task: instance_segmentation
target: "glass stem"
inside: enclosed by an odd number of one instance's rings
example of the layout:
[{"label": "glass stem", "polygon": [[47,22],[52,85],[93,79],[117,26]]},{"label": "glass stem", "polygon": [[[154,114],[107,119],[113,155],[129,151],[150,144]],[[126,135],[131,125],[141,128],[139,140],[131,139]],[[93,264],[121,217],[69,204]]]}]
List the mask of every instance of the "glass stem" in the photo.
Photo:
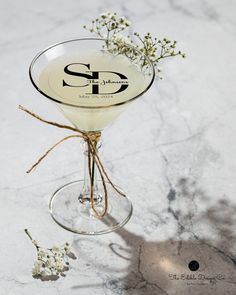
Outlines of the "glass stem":
[{"label": "glass stem", "polygon": [[[95,161],[93,157],[91,155],[91,164],[90,162],[91,168],[91,181],[90,179],[89,168],[88,147],[86,142],[83,143],[84,157],[84,182],[82,191],[81,191],[79,196],[79,200],[81,203],[90,202],[90,194],[91,190],[93,191],[94,201],[98,203],[102,201],[102,197],[98,190],[97,177],[97,170]],[[94,147],[96,148],[96,152],[98,149],[101,145],[99,141],[94,141]]]},{"label": "glass stem", "polygon": [[[95,161],[93,157],[92,159],[92,166],[91,173],[92,171],[91,176],[92,174],[91,179],[91,187],[94,188],[94,185],[96,179],[96,183],[97,182],[97,178],[95,179],[95,171],[96,173],[95,168]],[[96,145],[97,147],[97,141],[94,145],[97,150]]]}]

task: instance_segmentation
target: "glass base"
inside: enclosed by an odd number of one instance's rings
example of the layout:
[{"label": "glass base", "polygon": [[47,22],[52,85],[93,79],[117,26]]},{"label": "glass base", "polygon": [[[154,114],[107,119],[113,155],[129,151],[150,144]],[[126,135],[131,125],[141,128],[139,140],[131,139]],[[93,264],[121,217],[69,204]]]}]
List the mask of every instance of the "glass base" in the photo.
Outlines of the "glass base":
[{"label": "glass base", "polygon": [[[132,203],[128,198],[120,195],[107,183],[108,195],[108,210],[104,217],[100,218],[97,217],[92,209],[89,201],[80,202],[79,198],[82,191],[84,182],[82,181],[77,181],[65,185],[56,191],[51,198],[49,206],[50,212],[52,217],[56,223],[65,229],[77,234],[90,235],[97,235],[111,232],[125,225],[129,220],[132,214]],[[102,182],[98,181],[97,183],[99,191],[102,191]],[[101,212],[103,209],[101,206]]]}]

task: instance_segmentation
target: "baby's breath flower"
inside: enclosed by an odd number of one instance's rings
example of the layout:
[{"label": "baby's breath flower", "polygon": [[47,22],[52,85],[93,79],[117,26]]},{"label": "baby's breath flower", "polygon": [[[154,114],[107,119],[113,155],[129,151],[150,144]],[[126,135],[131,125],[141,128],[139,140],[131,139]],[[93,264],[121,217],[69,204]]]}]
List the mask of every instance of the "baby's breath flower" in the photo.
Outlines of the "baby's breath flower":
[{"label": "baby's breath flower", "polygon": [[69,256],[67,255],[71,253],[71,247],[69,243],[67,242],[62,245],[63,246],[54,245],[51,249],[45,248],[41,248],[35,240],[33,240],[30,234],[27,229],[25,231],[28,236],[31,240],[37,251],[37,258],[35,262],[33,267],[32,272],[33,277],[39,277],[42,279],[44,279],[52,275],[59,277],[60,274],[64,276],[65,276],[64,272],[68,270],[68,268],[69,264],[68,259]]},{"label": "baby's breath flower", "polygon": [[52,251],[56,253],[59,253],[60,251],[60,247],[58,245],[54,245],[52,248]]},{"label": "baby's breath flower", "polygon": [[59,273],[63,271],[64,268],[64,264],[62,259],[57,259],[55,262],[55,267],[57,271],[58,273],[59,271]]},{"label": "baby's breath flower", "polygon": [[120,27],[120,28],[124,29],[132,24],[130,23],[132,22],[128,21],[125,17],[121,17],[117,20]]},{"label": "baby's breath flower", "polygon": [[127,20],[126,21],[126,25],[128,28],[131,24],[131,21]]},{"label": "baby's breath flower", "polygon": [[126,28],[130,26],[130,21],[129,21],[124,17],[123,16],[118,18],[117,17],[115,12],[111,12],[109,11],[103,13],[99,15],[99,17],[94,20],[92,20],[92,25],[89,29],[87,26],[83,26],[84,28],[93,33],[94,33],[100,37],[107,39],[111,38],[114,35],[120,32],[125,30]]},{"label": "baby's breath flower", "polygon": [[45,257],[47,254],[42,248],[39,248],[38,253],[38,257],[41,258]]},{"label": "baby's breath flower", "polygon": [[[100,17],[103,19],[107,18],[107,14],[106,13],[102,13],[101,12]],[[95,22],[93,21],[92,21],[93,23]]]},{"label": "baby's breath flower", "polygon": [[127,45],[131,44],[131,42],[130,38],[127,37],[120,34],[115,34],[117,35],[113,35],[111,39],[112,42],[116,43],[120,46],[122,47],[123,46],[126,44]]},{"label": "baby's breath flower", "polygon": [[33,267],[32,271],[32,275],[35,276],[40,275],[42,271],[43,262],[38,260],[36,260]]},{"label": "baby's breath flower", "polygon": [[118,21],[120,24],[124,24],[126,20],[125,21],[125,16],[124,18],[123,16],[119,18]]},{"label": "baby's breath flower", "polygon": [[64,250],[67,256],[71,251],[71,245],[70,247],[69,243],[65,243],[64,246]]},{"label": "baby's breath flower", "polygon": [[32,240],[32,243],[36,246],[38,246],[38,242],[36,240]]},{"label": "baby's breath flower", "polygon": [[112,11],[108,11],[105,13],[107,17],[108,18],[113,19],[111,18],[115,17],[115,13],[111,12]]},{"label": "baby's breath flower", "polygon": [[50,269],[54,268],[55,263],[55,259],[53,257],[49,256],[48,258],[47,256],[47,260],[45,262],[46,267]]},{"label": "baby's breath flower", "polygon": [[[172,41],[165,37],[164,39],[153,38],[150,32],[146,33],[142,38],[139,33],[134,33],[134,36],[138,39],[138,43],[134,45],[130,38],[120,34],[121,32],[123,33],[132,23],[123,16],[119,17],[118,18],[115,12],[108,11],[103,13],[99,15],[99,17],[92,21],[92,25],[89,29],[86,25],[84,28],[106,40],[106,46],[108,51],[113,54],[122,54],[129,58],[132,61],[140,65],[142,70],[146,69],[149,63],[148,60],[150,60],[153,64],[156,69],[156,73],[160,73],[160,70],[158,70],[157,65],[160,60],[164,58],[177,56],[178,55],[184,58],[187,56],[180,51],[175,51],[176,47],[177,41]],[[130,47],[131,44],[144,55],[141,55],[135,50]]]}]

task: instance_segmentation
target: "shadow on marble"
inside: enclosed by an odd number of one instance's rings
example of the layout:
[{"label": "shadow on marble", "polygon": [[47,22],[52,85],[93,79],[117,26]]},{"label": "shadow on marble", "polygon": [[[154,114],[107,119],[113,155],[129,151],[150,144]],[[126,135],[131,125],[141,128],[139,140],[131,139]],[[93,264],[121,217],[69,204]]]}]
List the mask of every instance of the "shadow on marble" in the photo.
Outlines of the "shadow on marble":
[{"label": "shadow on marble", "polygon": [[[202,243],[212,242],[212,246],[222,251],[226,254],[231,256],[232,260],[234,258],[230,253],[236,251],[236,233],[235,229],[236,221],[235,215],[236,209],[236,203],[234,203],[225,196],[216,201],[207,194],[196,182],[186,178],[181,178],[178,182],[175,191],[174,189],[175,198],[174,200],[170,200],[168,209],[176,220],[178,227],[178,234],[180,237],[182,233],[189,233],[194,239],[198,240]],[[183,203],[186,208],[181,208]],[[213,237],[209,239],[209,233]],[[202,206],[202,210],[198,208]],[[178,204],[176,205],[173,201]]]},{"label": "shadow on marble", "polygon": [[[54,281],[56,281],[61,277],[57,275],[53,275],[43,276],[43,277],[39,275],[33,276],[34,279],[38,279],[42,281],[43,282]],[[63,275],[64,277],[67,275]]]},{"label": "shadow on marble", "polygon": [[[222,199],[212,204],[209,197],[198,187],[196,183],[186,179],[180,179],[176,187],[176,190],[172,190],[172,198],[168,194],[169,203],[168,212],[173,215],[177,226],[176,234],[172,238],[165,241],[158,241],[158,236],[156,237],[157,241],[147,241],[143,236],[132,233],[125,228],[119,230],[115,233],[120,236],[124,243],[110,243],[106,251],[110,251],[115,254],[121,264],[123,260],[127,266],[125,270],[120,275],[116,272],[112,273],[110,269],[110,264],[115,264],[117,261],[107,261],[108,271],[104,266],[94,263],[99,272],[104,273],[104,294],[109,295],[117,294],[122,295],[159,295],[166,294],[173,295],[177,294],[186,295],[204,295],[223,295],[235,295],[235,291],[236,277],[235,273],[236,267],[236,260],[231,252],[236,243],[234,215],[236,209],[235,205],[230,203],[229,200]],[[206,207],[201,213],[196,210],[196,201],[205,202]],[[200,266],[196,269],[191,269],[189,265],[190,261],[197,261]],[[90,285],[81,285],[73,286],[73,289],[88,288],[96,287],[92,284]],[[214,238],[208,239],[207,231],[214,231]],[[181,205],[187,200],[186,206],[182,209],[178,208],[178,199]],[[199,224],[200,227],[195,231],[195,224]],[[207,232],[201,234],[201,227]],[[81,239],[79,239],[74,243],[80,243]]]}]

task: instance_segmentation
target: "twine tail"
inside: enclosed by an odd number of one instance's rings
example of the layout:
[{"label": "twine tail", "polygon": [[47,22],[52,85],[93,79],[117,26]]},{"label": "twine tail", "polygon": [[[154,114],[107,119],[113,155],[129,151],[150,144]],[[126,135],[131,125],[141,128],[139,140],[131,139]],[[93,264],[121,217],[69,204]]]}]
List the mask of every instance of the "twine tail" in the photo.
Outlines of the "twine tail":
[{"label": "twine tail", "polygon": [[[91,206],[97,217],[101,218],[106,214],[108,206],[108,195],[106,183],[106,180],[113,188],[118,194],[125,197],[125,194],[118,189],[112,182],[108,176],[101,161],[96,149],[96,144],[101,136],[101,132],[85,132],[73,127],[68,125],[64,125],[44,119],[31,111],[20,105],[19,104],[19,109],[23,111],[42,122],[60,128],[67,129],[78,133],[75,135],[70,135],[65,137],[57,142],[40,157],[36,163],[32,165],[32,167],[26,173],[30,173],[34,168],[38,166],[41,161],[55,148],[60,144],[65,141],[71,138],[77,137],[82,138],[87,142],[88,148],[88,167],[90,182],[90,198]],[[91,158],[98,169],[102,181],[104,193],[104,209],[102,213],[100,213],[96,210],[94,202],[94,181],[93,177],[94,177],[91,165]]]},{"label": "twine tail", "polygon": [[[101,162],[100,157],[99,157],[95,148],[93,148],[93,152],[95,160],[97,167],[100,167],[100,170],[99,171],[102,178],[102,174],[103,174],[109,183],[117,193],[124,197],[126,197],[126,195],[118,189],[117,188],[110,179],[107,174],[104,168],[104,167]],[[91,142],[90,144],[92,144]]]},{"label": "twine tail", "polygon": [[18,105],[19,109],[25,112],[31,116],[39,120],[40,121],[45,123],[51,125],[55,126],[59,128],[62,128],[77,132],[83,137],[84,134],[85,136],[85,132],[83,132],[78,129],[71,126],[67,125],[60,124],[55,122],[44,119],[38,115],[22,106],[23,105]]},{"label": "twine tail", "polygon": [[101,168],[97,166],[102,180],[104,193],[104,201],[105,207],[102,213],[99,213],[95,207],[94,200],[94,185],[93,181],[94,173],[92,176],[91,159],[97,164],[94,153],[93,151],[96,150],[96,147],[94,147],[93,141],[88,138],[87,140],[88,148],[88,167],[90,182],[90,198],[91,206],[94,212],[98,218],[102,218],[106,214],[108,206],[108,197],[107,188],[105,182],[105,180],[100,169]]},{"label": "twine tail", "polygon": [[108,196],[107,187],[105,181],[105,179],[100,166],[98,165],[97,164],[95,156],[93,155],[95,161],[101,177],[103,186],[104,194],[104,200],[105,198],[104,203],[105,207],[103,213],[99,216],[102,217],[106,214],[108,207]]},{"label": "twine tail", "polygon": [[40,157],[35,164],[34,163],[30,169],[26,171],[26,173],[30,173],[35,167],[39,165],[42,160],[55,148],[60,144],[66,140],[70,139],[71,138],[78,137],[82,137],[79,135],[69,135],[71,136],[67,136],[57,142],[49,149],[43,154],[44,155]]}]

